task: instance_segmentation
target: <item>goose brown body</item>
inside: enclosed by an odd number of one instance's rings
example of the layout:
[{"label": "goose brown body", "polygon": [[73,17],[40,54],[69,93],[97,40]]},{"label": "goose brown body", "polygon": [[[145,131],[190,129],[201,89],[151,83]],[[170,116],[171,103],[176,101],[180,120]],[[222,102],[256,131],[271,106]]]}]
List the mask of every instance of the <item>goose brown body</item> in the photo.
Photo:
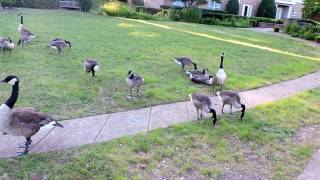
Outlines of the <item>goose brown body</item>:
[{"label": "goose brown body", "polygon": [[[193,94],[189,94],[190,100],[192,102],[196,109],[197,110],[198,120],[200,120],[202,116],[203,116],[202,111],[204,111],[208,113],[212,113],[213,115],[213,126],[214,126],[217,120],[216,113],[214,109],[212,107],[212,103],[209,97],[206,95],[202,93],[191,93]],[[199,115],[199,111],[200,109],[201,113]]]},{"label": "goose brown body", "polygon": [[194,69],[197,69],[197,64],[193,62],[190,58],[186,57],[176,57],[175,59],[174,57],[172,61],[179,65],[181,65],[182,69],[183,71],[185,67],[185,66],[192,65],[194,66]]},{"label": "goose brown body", "polygon": [[234,91],[229,90],[225,90],[223,91],[218,91],[217,94],[220,99],[221,100],[223,104],[222,107],[222,114],[223,112],[224,107],[227,103],[227,105],[230,105],[230,114],[232,110],[232,107],[241,108],[242,108],[241,112],[241,121],[244,115],[246,109],[244,104],[242,102],[241,104],[241,99],[238,93]]}]

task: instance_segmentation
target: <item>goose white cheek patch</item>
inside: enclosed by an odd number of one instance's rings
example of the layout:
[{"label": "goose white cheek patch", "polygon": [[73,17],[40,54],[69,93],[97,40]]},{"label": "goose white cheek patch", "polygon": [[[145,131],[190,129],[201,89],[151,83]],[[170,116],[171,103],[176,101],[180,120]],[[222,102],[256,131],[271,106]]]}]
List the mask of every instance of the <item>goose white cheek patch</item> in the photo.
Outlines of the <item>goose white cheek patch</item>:
[{"label": "goose white cheek patch", "polygon": [[8,82],[9,84],[14,85],[15,85],[15,84],[18,80],[15,78],[14,78]]}]

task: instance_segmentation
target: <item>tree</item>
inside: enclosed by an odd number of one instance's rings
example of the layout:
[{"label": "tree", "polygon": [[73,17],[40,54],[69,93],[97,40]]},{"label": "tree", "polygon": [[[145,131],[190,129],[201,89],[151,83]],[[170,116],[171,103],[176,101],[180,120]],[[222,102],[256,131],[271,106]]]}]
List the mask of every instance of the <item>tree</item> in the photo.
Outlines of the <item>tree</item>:
[{"label": "tree", "polygon": [[175,1],[180,1],[184,3],[186,7],[198,7],[202,5],[204,5],[208,3],[207,0],[170,0],[174,2]]},{"label": "tree", "polygon": [[258,8],[257,15],[258,17],[275,18],[276,14],[276,7],[275,0],[262,0]]},{"label": "tree", "polygon": [[226,6],[226,12],[230,14],[233,14],[238,15],[239,9],[239,4],[238,0],[229,0]]},{"label": "tree", "polygon": [[312,19],[320,21],[320,0],[304,0],[304,6],[302,12],[303,10],[303,18],[310,19]]}]

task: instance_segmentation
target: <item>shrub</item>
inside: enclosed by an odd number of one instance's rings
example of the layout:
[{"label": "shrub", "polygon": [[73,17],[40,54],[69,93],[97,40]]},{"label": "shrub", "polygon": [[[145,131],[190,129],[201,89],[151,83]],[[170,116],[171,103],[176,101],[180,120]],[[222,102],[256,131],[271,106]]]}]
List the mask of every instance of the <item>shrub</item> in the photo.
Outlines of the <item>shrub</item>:
[{"label": "shrub", "polygon": [[310,31],[306,31],[303,35],[303,38],[307,40],[311,40],[314,41],[316,37],[316,34]]},{"label": "shrub", "polygon": [[226,6],[226,12],[230,14],[234,14],[237,15],[239,11],[239,1],[237,0],[229,0]]},{"label": "shrub", "polygon": [[168,5],[160,5],[160,8],[163,9],[170,9],[170,6]]},{"label": "shrub", "polygon": [[200,22],[201,16],[202,18],[202,9],[196,8],[183,8],[181,12],[181,16],[182,20],[188,22],[192,22],[196,23]]},{"label": "shrub", "polygon": [[290,34],[295,33],[300,33],[298,32],[302,29],[301,28],[298,24],[294,23],[292,24],[291,25],[290,30]]},{"label": "shrub", "polygon": [[288,24],[285,28],[285,32],[289,34],[291,33],[291,24]]},{"label": "shrub", "polygon": [[294,37],[299,37],[299,33],[293,32],[295,33],[291,33],[291,36]]},{"label": "shrub", "polygon": [[20,7],[32,8],[49,9],[53,9],[58,8],[58,0],[45,0],[47,1],[41,0],[16,0],[15,5],[15,6]]},{"label": "shrub", "polygon": [[315,39],[316,42],[320,43],[320,35],[318,36],[316,36]]},{"label": "shrub", "polygon": [[182,18],[182,12],[181,12],[182,10],[178,8],[170,8],[169,15],[169,19],[175,21],[180,21]]},{"label": "shrub", "polygon": [[216,25],[217,25],[217,22],[215,18],[211,18],[207,17],[208,18],[202,18],[200,22],[201,24]]},{"label": "shrub", "polygon": [[257,15],[257,16],[261,17],[274,18],[276,14],[276,7],[275,0],[262,0],[258,8]]},{"label": "shrub", "polygon": [[162,11],[161,10],[161,9],[152,8],[140,7],[136,7],[136,10],[139,12],[144,12],[149,14],[154,15]]},{"label": "shrub", "polygon": [[248,19],[237,19],[233,17],[232,18],[221,20],[217,20],[217,24],[219,25],[233,27],[237,27],[246,28],[250,26],[250,23]]},{"label": "shrub", "polygon": [[81,7],[81,11],[88,12],[89,12],[93,5],[93,4],[92,0],[78,0],[79,4],[80,2]]},{"label": "shrub", "polygon": [[105,3],[102,9],[107,15],[112,16],[116,16],[129,18],[138,19],[152,20],[156,18],[155,17],[151,15],[141,12],[137,12],[133,7],[121,2],[117,1],[110,1],[112,2]]},{"label": "shrub", "polygon": [[132,7],[121,2],[117,1],[110,1],[112,2],[105,3],[103,7],[104,10],[107,15],[112,16],[129,17],[131,13],[135,11]]},{"label": "shrub", "polygon": [[15,1],[13,0],[0,0],[0,5],[3,7],[12,7],[14,5]]},{"label": "shrub", "polygon": [[274,32],[279,32],[280,31],[280,27],[278,26],[274,26],[274,28],[273,26]]}]

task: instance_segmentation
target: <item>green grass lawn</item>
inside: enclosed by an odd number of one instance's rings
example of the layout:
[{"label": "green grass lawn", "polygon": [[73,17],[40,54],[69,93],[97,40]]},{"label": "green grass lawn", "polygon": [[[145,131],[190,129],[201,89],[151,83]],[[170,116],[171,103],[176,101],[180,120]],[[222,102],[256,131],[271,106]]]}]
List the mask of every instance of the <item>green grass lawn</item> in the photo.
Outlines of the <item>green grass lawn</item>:
[{"label": "green grass lawn", "polygon": [[[139,108],[164,103],[186,100],[188,93],[196,91],[213,92],[212,87],[206,87],[192,84],[177,65],[173,64],[170,60],[176,56],[191,56],[200,68],[207,67],[214,74],[219,64],[221,51],[225,51],[225,68],[229,78],[225,85],[227,89],[245,90],[294,78],[320,69],[320,51],[315,48],[290,39],[281,38],[240,29],[163,21],[149,21],[158,24],[172,27],[171,30],[143,23],[110,17],[104,17],[93,14],[68,11],[50,10],[21,9],[1,14],[0,19],[0,36],[12,35],[17,43],[18,35],[17,28],[19,24],[18,13],[25,12],[25,25],[39,36],[28,48],[17,47],[11,56],[0,55],[0,77],[4,77],[9,74],[14,74],[19,76],[21,80],[21,93],[17,106],[33,106],[51,114],[58,119],[64,119]],[[138,100],[130,101],[126,99],[128,91],[125,81],[129,69],[141,74],[145,80],[145,85],[141,91],[141,96]],[[260,49],[186,33],[180,30],[203,34],[228,40],[253,44],[271,48],[284,52],[311,57],[311,59],[303,58]],[[92,80],[91,76],[85,74],[81,62],[88,57],[96,58],[100,61],[102,68],[96,79]],[[73,45],[71,49],[66,49],[60,57],[55,50],[47,48],[48,42],[55,37],[60,37],[70,40]],[[0,86],[0,100],[4,101],[10,94],[10,86]]]},{"label": "green grass lawn", "polygon": [[183,177],[187,179],[197,179],[220,178],[231,179],[240,174],[246,179],[294,179],[303,169],[315,149],[320,147],[320,144],[306,141],[299,142],[295,140],[296,133],[303,127],[320,123],[320,89],[316,89],[279,102],[258,107],[254,109],[249,109],[244,122],[240,122],[238,118],[229,116],[220,117],[216,128],[212,128],[210,120],[180,124],[166,129],[159,129],[149,132],[147,136],[143,134],[131,137],[125,137],[97,145],[91,145],[43,154],[33,154],[17,159],[0,159],[0,173],[15,179],[35,177],[46,177],[50,179],[177,179]]}]

